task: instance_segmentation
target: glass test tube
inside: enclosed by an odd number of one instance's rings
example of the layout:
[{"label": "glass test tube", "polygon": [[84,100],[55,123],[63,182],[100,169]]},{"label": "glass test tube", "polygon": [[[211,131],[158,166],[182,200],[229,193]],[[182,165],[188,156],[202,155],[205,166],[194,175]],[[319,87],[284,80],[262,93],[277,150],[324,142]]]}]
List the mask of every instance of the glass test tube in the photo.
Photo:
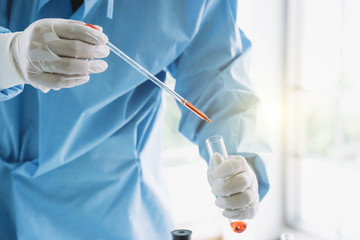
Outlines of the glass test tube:
[{"label": "glass test tube", "polygon": [[[213,160],[213,158],[214,153],[220,154],[223,160],[227,160],[229,158],[228,157],[224,141],[222,136],[218,135],[214,135],[214,136],[207,138],[206,143],[207,148],[209,156],[210,156],[210,161],[209,165],[210,163],[215,171],[216,167]],[[237,233],[241,233],[245,231],[247,227],[247,223],[246,222],[232,219],[228,219],[232,230]]]}]

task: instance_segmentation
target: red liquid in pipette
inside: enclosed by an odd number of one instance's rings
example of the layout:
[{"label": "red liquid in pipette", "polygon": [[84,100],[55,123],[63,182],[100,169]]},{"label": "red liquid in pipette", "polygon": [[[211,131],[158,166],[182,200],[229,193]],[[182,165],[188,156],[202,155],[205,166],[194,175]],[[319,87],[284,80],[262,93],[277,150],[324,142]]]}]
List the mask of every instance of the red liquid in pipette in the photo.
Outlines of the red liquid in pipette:
[{"label": "red liquid in pipette", "polygon": [[184,99],[180,102],[184,105],[189,109],[192,111],[197,115],[204,120],[208,122],[212,122],[211,121],[207,116],[194,106],[188,102],[184,102],[186,101]]},{"label": "red liquid in pipette", "polygon": [[85,24],[85,26],[88,26],[96,30],[100,31],[100,29],[95,26],[91,24]]},{"label": "red liquid in pipette", "polygon": [[247,223],[242,221],[233,221],[235,222],[231,222],[231,224],[230,224],[233,231],[237,233],[241,233],[245,231],[247,227]]}]

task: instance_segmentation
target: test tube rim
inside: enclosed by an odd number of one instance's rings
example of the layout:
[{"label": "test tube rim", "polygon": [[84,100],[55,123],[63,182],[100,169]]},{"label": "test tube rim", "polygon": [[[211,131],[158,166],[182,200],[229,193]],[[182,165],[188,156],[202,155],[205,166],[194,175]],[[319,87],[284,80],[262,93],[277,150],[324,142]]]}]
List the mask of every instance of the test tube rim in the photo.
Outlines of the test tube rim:
[{"label": "test tube rim", "polygon": [[[221,141],[223,141],[223,136],[219,135],[214,135],[212,136],[207,138],[206,141],[206,142],[212,144],[210,143],[215,143]],[[217,139],[212,141],[213,140],[210,140],[214,138],[218,138]]]},{"label": "test tube rim", "polygon": [[221,135],[214,135],[212,136],[207,138],[206,141],[206,147],[207,147],[210,159],[212,159],[211,153],[214,153],[213,150],[212,151],[214,145],[216,145],[220,144],[223,151],[222,153],[218,152],[222,155],[223,159],[227,159],[228,158],[228,154],[226,148],[223,136]]}]

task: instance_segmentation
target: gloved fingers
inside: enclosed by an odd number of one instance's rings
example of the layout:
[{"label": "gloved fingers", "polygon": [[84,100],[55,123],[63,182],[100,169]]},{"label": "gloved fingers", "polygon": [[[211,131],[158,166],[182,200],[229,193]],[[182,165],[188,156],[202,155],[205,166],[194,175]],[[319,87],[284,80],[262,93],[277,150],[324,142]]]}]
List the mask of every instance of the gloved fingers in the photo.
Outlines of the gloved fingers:
[{"label": "gloved fingers", "polygon": [[85,23],[81,21],[71,19],[55,18],[48,18],[46,19],[41,19],[36,22],[40,22],[43,21],[49,23],[51,23],[52,24],[56,22],[58,23],[69,24],[73,24],[84,25]]},{"label": "gloved fingers", "polygon": [[215,152],[212,157],[211,160],[211,165],[212,163],[211,167],[213,168],[214,171],[224,160],[220,153]]},{"label": "gloved fingers", "polygon": [[231,219],[236,219],[240,220],[249,219],[253,218],[256,214],[257,213],[257,209],[249,206],[243,209],[234,209],[236,210],[224,209],[222,213],[224,217]]},{"label": "gloved fingers", "polygon": [[80,23],[66,22],[62,22],[64,21],[59,22],[55,21],[54,24],[54,31],[56,32],[57,36],[63,39],[78,40],[88,43],[96,45],[97,44],[106,44],[108,41],[108,37],[102,32],[94,29],[85,25],[85,23],[79,22]]},{"label": "gloved fingers", "polygon": [[231,219],[237,219],[239,220],[250,219],[254,218],[258,211],[259,201],[259,197],[257,197],[255,201],[251,204],[244,208],[240,209],[224,209],[222,213],[224,217]]},{"label": "gloved fingers", "polygon": [[215,181],[214,185],[212,187],[212,192],[214,195],[223,197],[224,196],[229,196],[237,193],[242,192],[249,188],[252,183],[254,182],[253,175],[252,175],[248,172],[241,172],[229,178],[224,181]]},{"label": "gloved fingers", "polygon": [[77,40],[57,39],[59,40],[52,41],[48,43],[47,44],[48,48],[57,55],[60,56],[64,57],[83,58],[104,58],[108,56],[110,52],[109,48],[104,44],[100,44],[96,45],[90,44]]},{"label": "gloved fingers", "polygon": [[40,89],[41,90],[49,88],[50,89],[58,90],[62,88],[69,88],[84,84],[85,83],[89,81],[89,75],[68,75],[62,74],[46,73],[42,73],[37,75],[34,81],[33,81],[35,84],[30,83],[35,87]]},{"label": "gloved fingers", "polygon": [[62,57],[61,56],[60,61],[51,62],[47,62],[37,68],[42,68],[43,73],[44,72],[62,74],[70,75],[81,74],[81,75],[85,74],[98,73],[102,72],[106,70],[108,66],[106,62],[102,60],[77,59],[73,58],[68,58]]},{"label": "gloved fingers", "polygon": [[50,91],[52,89],[40,86],[36,88],[40,89],[43,93],[46,93]]},{"label": "gloved fingers", "polygon": [[36,88],[39,89],[44,93],[46,93],[50,91],[52,89],[45,87],[44,87],[33,82],[32,81],[31,85]]},{"label": "gloved fingers", "polygon": [[239,155],[232,155],[234,156],[229,156],[229,158],[218,165],[214,172],[214,177],[219,178],[224,178],[229,177],[238,173],[248,170],[248,166],[247,162],[245,158]]},{"label": "gloved fingers", "polygon": [[234,194],[228,197],[220,197],[216,198],[215,204],[219,207],[225,209],[235,209],[244,208],[250,204],[255,200],[258,193],[254,191],[253,185],[251,185],[248,189],[242,192]]}]

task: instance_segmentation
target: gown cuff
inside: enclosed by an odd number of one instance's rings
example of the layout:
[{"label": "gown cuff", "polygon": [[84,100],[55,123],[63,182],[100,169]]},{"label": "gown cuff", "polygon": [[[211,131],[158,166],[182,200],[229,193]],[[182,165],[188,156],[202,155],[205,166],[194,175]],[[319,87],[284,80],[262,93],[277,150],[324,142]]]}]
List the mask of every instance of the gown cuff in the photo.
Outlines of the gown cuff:
[{"label": "gown cuff", "polygon": [[0,79],[0,91],[19,85],[24,83],[24,82],[18,73],[15,66],[14,61],[14,60],[11,55],[10,48],[11,43],[13,38],[20,33],[2,33],[4,34],[0,34],[0,46],[4,50],[0,51],[0,72],[1,70]]}]

